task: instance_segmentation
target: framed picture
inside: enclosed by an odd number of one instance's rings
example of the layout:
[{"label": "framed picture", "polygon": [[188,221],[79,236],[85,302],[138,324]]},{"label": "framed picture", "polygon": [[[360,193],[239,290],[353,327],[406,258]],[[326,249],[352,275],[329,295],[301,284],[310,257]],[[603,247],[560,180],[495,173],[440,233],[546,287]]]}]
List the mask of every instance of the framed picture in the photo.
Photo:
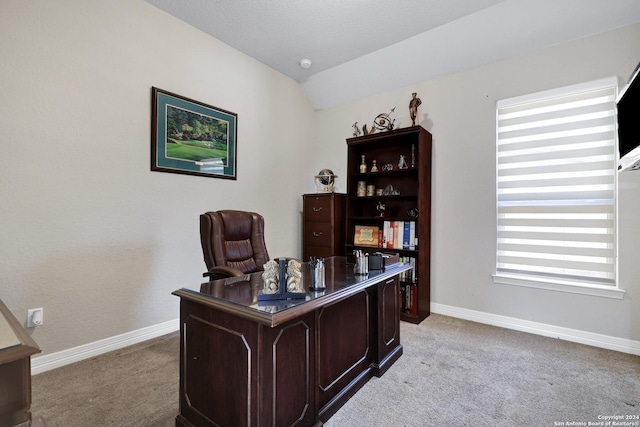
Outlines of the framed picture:
[{"label": "framed picture", "polygon": [[369,226],[355,225],[354,242],[355,245],[365,246],[369,246],[378,247],[379,237],[379,228],[375,226]]},{"label": "framed picture", "polygon": [[230,179],[236,180],[237,158],[237,114],[153,87],[152,94],[151,171],[158,171]]}]

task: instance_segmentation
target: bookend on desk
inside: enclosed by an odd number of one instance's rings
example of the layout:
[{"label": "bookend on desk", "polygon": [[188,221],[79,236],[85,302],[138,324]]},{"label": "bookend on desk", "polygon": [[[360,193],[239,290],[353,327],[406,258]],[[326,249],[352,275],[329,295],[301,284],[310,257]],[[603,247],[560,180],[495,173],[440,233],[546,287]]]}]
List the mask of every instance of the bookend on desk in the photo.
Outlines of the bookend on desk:
[{"label": "bookend on desk", "polygon": [[[273,293],[264,293],[264,291],[258,295],[258,303],[265,301],[283,300],[292,299],[302,299],[306,298],[306,292],[289,292],[287,289],[287,260],[281,257],[278,261],[278,273],[277,290]],[[262,278],[265,278],[264,273]]]}]

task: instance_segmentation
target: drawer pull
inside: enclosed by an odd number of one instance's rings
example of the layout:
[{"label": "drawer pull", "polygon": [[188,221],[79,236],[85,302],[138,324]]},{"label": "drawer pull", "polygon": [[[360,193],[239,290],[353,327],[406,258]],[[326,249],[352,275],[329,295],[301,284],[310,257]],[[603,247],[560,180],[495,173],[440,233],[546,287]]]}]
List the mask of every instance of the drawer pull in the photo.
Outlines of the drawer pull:
[{"label": "drawer pull", "polygon": [[314,212],[320,212],[323,208],[321,207],[313,207]]},{"label": "drawer pull", "polygon": [[315,232],[314,230],[313,235],[314,237],[318,237],[322,236],[323,232]]}]

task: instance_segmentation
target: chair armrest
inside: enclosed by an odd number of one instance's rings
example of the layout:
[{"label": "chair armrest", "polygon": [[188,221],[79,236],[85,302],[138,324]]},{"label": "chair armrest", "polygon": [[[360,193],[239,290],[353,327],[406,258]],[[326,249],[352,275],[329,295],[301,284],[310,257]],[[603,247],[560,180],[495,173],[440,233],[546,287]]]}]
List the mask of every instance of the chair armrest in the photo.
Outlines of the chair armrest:
[{"label": "chair armrest", "polygon": [[211,268],[208,272],[203,273],[203,277],[209,277],[211,282],[212,281],[232,277],[240,276],[244,276],[246,274],[241,271],[237,269],[231,267],[221,266],[216,266]]}]

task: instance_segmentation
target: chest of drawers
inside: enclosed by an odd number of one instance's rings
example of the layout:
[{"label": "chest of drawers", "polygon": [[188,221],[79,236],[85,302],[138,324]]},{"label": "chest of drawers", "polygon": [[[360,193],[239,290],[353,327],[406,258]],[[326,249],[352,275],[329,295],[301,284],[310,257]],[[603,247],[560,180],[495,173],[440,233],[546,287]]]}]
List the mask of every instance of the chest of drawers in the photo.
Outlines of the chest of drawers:
[{"label": "chest of drawers", "polygon": [[320,193],[303,195],[303,261],[308,261],[310,257],[319,257],[326,258],[339,255],[344,255],[345,217],[346,195],[338,193]]}]

